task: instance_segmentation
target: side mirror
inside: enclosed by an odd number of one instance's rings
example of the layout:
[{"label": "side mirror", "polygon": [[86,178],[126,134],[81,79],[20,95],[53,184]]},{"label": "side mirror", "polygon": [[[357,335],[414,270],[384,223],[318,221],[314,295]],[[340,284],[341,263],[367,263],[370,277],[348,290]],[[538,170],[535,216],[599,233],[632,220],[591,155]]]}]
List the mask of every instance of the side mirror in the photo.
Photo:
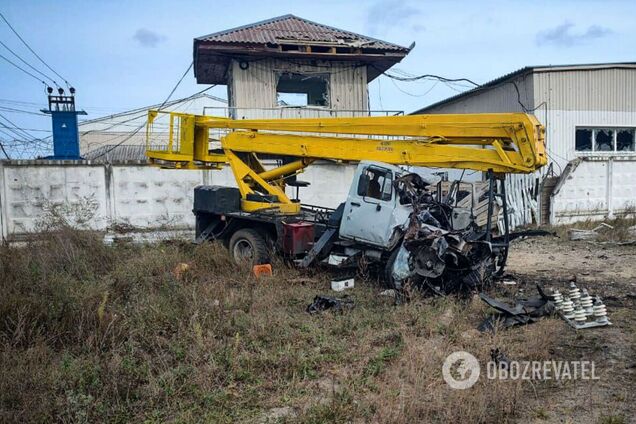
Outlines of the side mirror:
[{"label": "side mirror", "polygon": [[366,174],[362,174],[359,179],[357,190],[357,194],[360,196],[366,196],[368,190],[370,179],[370,177]]}]

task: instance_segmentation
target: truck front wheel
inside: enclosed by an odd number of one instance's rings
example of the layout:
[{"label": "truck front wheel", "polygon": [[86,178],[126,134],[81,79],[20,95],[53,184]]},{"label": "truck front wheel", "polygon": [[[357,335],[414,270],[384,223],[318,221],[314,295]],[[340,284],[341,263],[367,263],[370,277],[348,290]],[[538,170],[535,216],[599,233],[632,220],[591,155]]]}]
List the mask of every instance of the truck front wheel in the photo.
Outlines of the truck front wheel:
[{"label": "truck front wheel", "polygon": [[229,243],[229,250],[232,257],[237,264],[245,264],[250,266],[267,263],[269,262],[269,251],[265,239],[258,231],[248,228],[236,231],[231,237]]}]

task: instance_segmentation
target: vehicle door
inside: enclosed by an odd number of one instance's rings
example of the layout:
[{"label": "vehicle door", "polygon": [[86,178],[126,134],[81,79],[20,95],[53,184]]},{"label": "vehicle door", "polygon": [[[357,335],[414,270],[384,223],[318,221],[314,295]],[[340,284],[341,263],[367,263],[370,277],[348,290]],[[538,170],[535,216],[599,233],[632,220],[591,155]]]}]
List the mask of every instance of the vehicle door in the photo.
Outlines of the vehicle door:
[{"label": "vehicle door", "polygon": [[364,166],[360,165],[346,201],[340,228],[340,237],[363,242],[382,247],[388,247],[395,226],[393,214],[395,208],[395,204],[393,183],[394,175],[392,170],[375,164]]}]

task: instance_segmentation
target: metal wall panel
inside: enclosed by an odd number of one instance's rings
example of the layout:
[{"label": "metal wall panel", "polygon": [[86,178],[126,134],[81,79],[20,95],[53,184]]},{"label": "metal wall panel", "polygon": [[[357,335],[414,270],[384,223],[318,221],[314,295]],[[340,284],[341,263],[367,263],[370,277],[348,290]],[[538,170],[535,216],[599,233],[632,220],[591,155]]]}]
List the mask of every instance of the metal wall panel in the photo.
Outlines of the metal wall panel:
[{"label": "metal wall panel", "polygon": [[357,66],[352,63],[320,61],[314,65],[304,65],[300,63],[267,58],[262,60],[250,62],[247,69],[241,69],[238,61],[233,60],[230,67],[230,82],[228,86],[229,106],[242,109],[244,113],[236,119],[250,119],[287,117],[287,113],[292,115],[288,117],[296,117],[300,114],[304,117],[316,117],[315,106],[306,112],[301,108],[278,108],[276,102],[277,72],[295,72],[305,74],[329,74],[329,93],[330,105],[324,108],[324,116],[329,116],[329,109],[338,110],[368,110],[367,93],[367,71],[365,66]]},{"label": "metal wall panel", "polygon": [[596,69],[580,70],[538,72],[534,73],[535,103],[538,105],[546,101],[550,110],[626,112],[636,112],[636,69]]},{"label": "metal wall panel", "polygon": [[446,114],[459,113],[478,113],[501,112],[522,112],[523,108],[519,103],[520,99],[526,108],[533,108],[533,80],[531,75],[521,76],[514,80],[519,90],[519,97],[513,83],[505,83],[493,88],[488,88],[452,102],[438,106],[426,111],[426,113],[442,113]]}]

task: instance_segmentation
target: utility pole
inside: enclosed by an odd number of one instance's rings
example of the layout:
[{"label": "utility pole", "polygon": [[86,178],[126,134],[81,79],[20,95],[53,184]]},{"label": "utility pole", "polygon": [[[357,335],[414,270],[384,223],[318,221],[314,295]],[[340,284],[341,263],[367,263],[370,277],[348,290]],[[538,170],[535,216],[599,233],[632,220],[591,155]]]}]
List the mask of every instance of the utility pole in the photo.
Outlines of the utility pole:
[{"label": "utility pole", "polygon": [[65,95],[63,87],[58,88],[58,95],[53,95],[53,87],[47,87],[49,109],[41,109],[43,113],[50,114],[52,118],[52,128],[54,148],[54,155],[47,158],[50,159],[55,159],[76,160],[81,159],[79,145],[79,141],[78,122],[77,115],[86,115],[86,111],[75,111],[75,89],[72,87],[69,88],[70,95]]}]

